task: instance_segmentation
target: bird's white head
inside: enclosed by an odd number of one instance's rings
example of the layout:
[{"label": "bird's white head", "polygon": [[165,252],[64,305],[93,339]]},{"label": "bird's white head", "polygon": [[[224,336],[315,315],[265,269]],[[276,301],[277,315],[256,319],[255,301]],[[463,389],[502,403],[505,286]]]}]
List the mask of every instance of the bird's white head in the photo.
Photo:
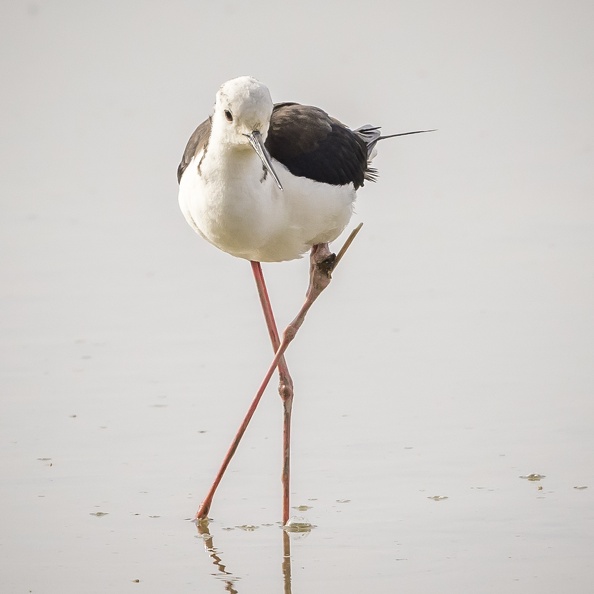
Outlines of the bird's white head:
[{"label": "bird's white head", "polygon": [[224,132],[227,141],[236,144],[247,144],[246,135],[257,130],[265,140],[267,134],[273,107],[273,103],[268,88],[254,78],[247,76],[243,76],[224,83],[217,92],[214,117]]},{"label": "bird's white head", "polygon": [[282,186],[272,166],[271,159],[264,145],[269,128],[273,105],[270,93],[267,87],[252,77],[242,76],[226,82],[222,85],[217,93],[213,119],[213,132],[221,142],[238,147],[252,147],[258,155],[281,190]]}]

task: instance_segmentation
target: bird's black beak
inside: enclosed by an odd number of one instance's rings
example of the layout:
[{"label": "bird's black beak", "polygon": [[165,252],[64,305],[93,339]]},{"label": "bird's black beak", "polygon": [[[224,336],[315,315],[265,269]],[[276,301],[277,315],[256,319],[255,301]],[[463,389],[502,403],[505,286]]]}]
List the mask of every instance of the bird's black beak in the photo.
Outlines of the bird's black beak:
[{"label": "bird's black beak", "polygon": [[259,131],[254,131],[251,133],[246,135],[252,147],[260,158],[265,168],[271,175],[275,181],[279,189],[283,190],[282,184],[272,166],[271,158],[265,146]]}]

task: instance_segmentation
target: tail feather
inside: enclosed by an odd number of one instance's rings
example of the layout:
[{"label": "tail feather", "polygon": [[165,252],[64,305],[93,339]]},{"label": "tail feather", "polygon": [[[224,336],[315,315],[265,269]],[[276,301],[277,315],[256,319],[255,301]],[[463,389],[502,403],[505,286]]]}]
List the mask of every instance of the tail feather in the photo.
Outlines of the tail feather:
[{"label": "tail feather", "polygon": [[420,130],[394,134],[382,136],[380,136],[378,140],[381,140],[395,137],[424,133],[430,132],[437,131],[437,129],[431,129],[427,130]]},{"label": "tail feather", "polygon": [[380,127],[367,124],[358,128],[354,132],[366,143],[368,156],[371,160],[372,157],[370,157],[376,144],[381,138]]},{"label": "tail feather", "polygon": [[380,127],[367,124],[353,131],[365,142],[367,147],[368,165],[364,177],[367,180],[373,182],[377,180],[378,174],[377,169],[370,167],[371,162],[376,155],[376,144],[381,140],[402,136],[431,132],[436,131],[436,129],[411,131],[402,133],[393,134],[382,136],[380,131]]},{"label": "tail feather", "polygon": [[367,124],[353,131],[356,133],[363,139],[367,146],[368,151],[368,155],[370,155],[378,141],[391,138],[430,132],[436,131],[436,129],[411,131],[408,132],[385,135],[381,136],[380,127]]}]

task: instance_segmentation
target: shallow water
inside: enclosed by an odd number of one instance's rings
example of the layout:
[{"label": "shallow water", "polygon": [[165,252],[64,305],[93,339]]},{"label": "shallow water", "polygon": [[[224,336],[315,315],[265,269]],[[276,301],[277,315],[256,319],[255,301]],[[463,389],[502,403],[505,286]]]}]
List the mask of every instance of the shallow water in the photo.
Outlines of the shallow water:
[{"label": "shallow water", "polygon": [[[14,3],[2,9],[3,134],[1,311],[0,530],[1,592],[201,592],[419,592],[550,593],[591,588],[594,521],[594,215],[592,165],[592,7],[586,3],[515,6],[513,18],[501,3],[416,3],[410,6],[379,3],[374,12],[374,59],[342,35],[370,17],[359,5],[307,5],[277,15],[268,3],[212,5],[126,3],[77,6],[64,2]],[[347,123],[380,122],[387,132],[434,127],[440,132],[383,144],[376,162],[381,178],[361,191],[353,224],[366,223],[324,295],[316,303],[287,357],[295,382],[292,500],[294,516],[313,526],[312,531],[286,534],[280,526],[281,404],[271,385],[215,498],[206,532],[190,521],[272,356],[248,264],[217,252],[191,233],[176,206],[175,168],[188,134],[211,107],[216,87],[227,78],[248,72],[268,83],[275,99],[320,104]],[[307,261],[264,267],[279,325],[291,319],[300,305],[307,279]],[[261,44],[256,41],[264,13],[275,17]],[[303,30],[325,42],[300,48]],[[198,52],[218,47],[203,64]],[[288,58],[309,68],[286,68]],[[270,51],[282,41],[291,52]]]}]

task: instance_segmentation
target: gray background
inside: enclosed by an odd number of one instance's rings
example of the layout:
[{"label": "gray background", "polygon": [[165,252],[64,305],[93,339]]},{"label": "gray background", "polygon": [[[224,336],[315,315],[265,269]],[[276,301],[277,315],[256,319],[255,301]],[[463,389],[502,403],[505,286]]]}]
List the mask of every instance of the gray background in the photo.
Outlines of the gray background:
[{"label": "gray background", "polygon": [[[384,142],[376,159],[380,180],[361,189],[353,222],[366,224],[287,356],[295,381],[293,504],[312,507],[296,513],[317,526],[308,536],[292,538],[293,592],[556,592],[591,588],[594,521],[594,354],[593,3],[584,1],[225,2],[83,1],[0,2],[1,252],[0,587],[3,592],[222,592],[284,592],[280,519],[280,403],[271,386],[214,503],[210,530],[228,575],[220,572],[189,522],[272,355],[248,264],[217,251],[190,231],[177,207],[175,170],[189,134],[210,111],[221,82],[248,73],[267,83],[275,101],[292,100],[320,106],[349,125],[380,124],[386,133],[437,127],[436,133]],[[299,308],[307,280],[307,261],[265,266],[278,321],[285,324]],[[539,483],[518,478],[530,472],[546,475]]]}]

